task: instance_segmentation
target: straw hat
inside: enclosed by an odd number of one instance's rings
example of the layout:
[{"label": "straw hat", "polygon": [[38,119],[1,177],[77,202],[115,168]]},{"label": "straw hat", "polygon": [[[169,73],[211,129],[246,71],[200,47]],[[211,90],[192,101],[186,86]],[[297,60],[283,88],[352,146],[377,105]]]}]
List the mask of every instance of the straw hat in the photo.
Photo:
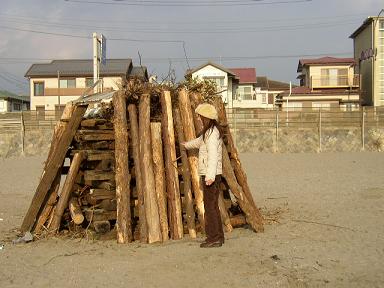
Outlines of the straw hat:
[{"label": "straw hat", "polygon": [[202,116],[211,119],[216,120],[218,119],[218,115],[217,111],[213,105],[207,103],[203,103],[199,105],[198,106],[195,110],[196,113]]}]

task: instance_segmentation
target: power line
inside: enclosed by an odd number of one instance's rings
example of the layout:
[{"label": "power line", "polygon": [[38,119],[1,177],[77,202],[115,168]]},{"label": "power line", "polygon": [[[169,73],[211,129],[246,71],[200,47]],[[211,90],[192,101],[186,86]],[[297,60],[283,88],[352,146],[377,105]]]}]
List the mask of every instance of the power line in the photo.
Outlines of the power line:
[{"label": "power line", "polygon": [[[262,60],[275,59],[294,58],[315,57],[330,56],[328,55],[337,56],[342,56],[351,55],[354,53],[351,51],[343,51],[345,52],[309,53],[296,54],[274,55],[270,55],[248,56],[215,56],[193,57],[188,57],[188,60],[192,62],[207,61],[209,60],[214,61],[219,61],[220,59],[223,61],[231,61],[254,60]],[[144,60],[148,63],[149,62],[167,62],[171,61],[176,62],[185,61],[185,57],[145,57],[141,59]],[[8,60],[13,61],[24,61],[24,63],[31,63],[35,61],[43,60],[50,61],[58,59],[59,58],[28,58],[4,57],[0,57],[0,61]]]},{"label": "power line", "polygon": [[189,7],[193,6],[197,7],[208,6],[243,6],[266,5],[291,4],[307,2],[311,2],[313,0],[294,0],[290,1],[286,0],[273,1],[265,2],[265,0],[254,0],[239,2],[241,1],[195,1],[191,2],[165,1],[150,1],[152,0],[144,1],[132,1],[128,2],[119,0],[110,2],[102,1],[80,0],[64,0],[65,2],[69,2],[87,4],[112,5],[135,6],[142,6],[157,7],[161,6],[166,7]]},{"label": "power line", "polygon": [[[106,31],[128,32],[153,33],[160,34],[158,33],[167,34],[208,34],[219,33],[223,34],[236,33],[246,33],[267,32],[293,30],[317,29],[329,27],[340,26],[348,24],[354,24],[357,22],[353,20],[345,20],[329,22],[314,22],[302,24],[288,25],[258,26],[257,28],[251,27],[222,27],[214,29],[208,29],[204,28],[200,29],[193,28],[193,29],[180,28],[174,29],[166,28],[164,31],[164,28],[140,28],[122,29],[119,27],[114,27],[79,25],[51,22],[38,23],[13,20],[8,20],[8,22],[12,22],[49,27],[56,26],[56,27],[69,29],[71,28],[92,31],[96,29]],[[153,42],[151,41],[145,41],[141,40],[140,42]],[[181,42],[183,41],[176,40],[172,42]],[[163,40],[158,40],[156,41],[160,42]],[[170,40],[165,41],[170,43]]]},{"label": "power line", "polygon": [[[108,19],[107,23],[114,23],[137,24],[149,24],[153,25],[160,24],[194,24],[192,25],[201,24],[219,24],[226,23],[230,24],[237,23],[265,23],[266,21],[275,23],[278,22],[283,22],[285,23],[293,21],[300,21],[305,20],[312,21],[316,19],[335,19],[340,18],[344,19],[354,17],[363,16],[364,17],[371,12],[364,12],[366,13],[349,14],[330,16],[305,17],[285,18],[281,18],[281,17],[273,19],[273,18],[264,19],[240,20],[211,20],[205,21],[199,20],[199,22],[193,21],[154,21],[153,19],[147,20],[115,20],[117,19],[110,20]],[[3,17],[1,18],[14,18],[22,20],[37,20],[41,22],[48,23],[62,23],[60,22],[49,22],[45,19],[33,17],[27,16],[29,17],[14,14],[0,13]],[[60,20],[74,22],[97,23],[101,23],[102,19],[95,19],[73,18],[65,17]]]},{"label": "power line", "polygon": [[[6,26],[1,26],[0,24],[0,28],[18,31],[34,33],[48,35],[60,36],[67,37],[85,39],[92,39],[92,37],[88,36],[84,36],[71,34],[59,33],[41,31],[37,30],[27,29],[18,28]],[[119,41],[140,42],[150,42],[171,43],[184,43],[184,41],[180,40],[164,40],[146,39],[142,39],[122,38],[108,38],[109,41]]]}]

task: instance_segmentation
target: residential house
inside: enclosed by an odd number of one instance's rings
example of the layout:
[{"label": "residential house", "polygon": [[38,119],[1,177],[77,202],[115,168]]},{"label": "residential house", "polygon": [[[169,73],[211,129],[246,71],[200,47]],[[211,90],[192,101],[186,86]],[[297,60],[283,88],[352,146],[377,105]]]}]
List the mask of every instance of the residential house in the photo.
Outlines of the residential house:
[{"label": "residential house", "polygon": [[288,91],[278,94],[278,105],[284,108],[320,108],[327,109],[332,107],[347,108],[359,107],[359,75],[354,74],[355,59],[351,58],[344,58],[325,57],[314,59],[300,59],[297,70],[299,74],[298,79],[300,79],[300,86],[292,88],[291,93]]},{"label": "residential house", "polygon": [[[52,110],[61,111],[66,103],[76,99],[85,92],[91,90],[90,88],[93,84],[93,60],[54,60],[49,63],[41,64],[33,64],[26,73],[25,77],[29,77],[30,87],[31,109],[39,111]],[[122,81],[135,77],[138,77],[148,82],[148,76],[146,67],[133,67],[131,59],[107,59],[106,64],[100,66],[100,76],[102,87],[102,91],[117,90]]]},{"label": "residential house", "polygon": [[217,89],[223,101],[227,106],[231,108],[232,106],[233,97],[232,93],[233,89],[233,83],[236,79],[236,75],[228,69],[218,64],[212,62],[208,62],[204,64],[193,69],[187,71],[186,77],[191,77],[194,79],[204,80],[208,80],[212,81],[217,84]]},{"label": "residential house", "polygon": [[203,79],[210,80],[216,83],[219,92],[227,108],[273,108],[275,97],[277,94],[289,89],[289,84],[271,80],[266,77],[256,77],[256,68],[227,68],[215,63],[209,62],[187,72],[186,76],[203,80]]},{"label": "residential house", "polygon": [[6,91],[0,91],[0,112],[16,112],[25,110],[29,110],[30,106],[30,101],[28,96],[20,96],[10,92]]},{"label": "residential house", "polygon": [[361,75],[361,105],[378,106],[384,106],[384,17],[368,17],[360,27],[356,31],[351,34],[350,38],[352,38],[354,43],[354,58],[357,64],[355,67],[356,69],[356,73]]}]

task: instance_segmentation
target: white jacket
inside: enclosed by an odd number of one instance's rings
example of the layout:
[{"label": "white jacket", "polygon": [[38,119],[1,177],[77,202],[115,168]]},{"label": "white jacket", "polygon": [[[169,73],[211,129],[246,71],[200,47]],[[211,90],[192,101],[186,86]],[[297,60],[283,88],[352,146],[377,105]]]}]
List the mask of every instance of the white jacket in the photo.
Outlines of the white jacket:
[{"label": "white jacket", "polygon": [[203,139],[203,135],[197,138],[192,140],[185,143],[185,149],[199,149],[199,168],[198,170],[200,175],[205,175],[205,180],[215,180],[216,175],[222,175],[222,148],[223,142],[218,130],[215,126],[213,129],[208,129],[206,133],[205,142]]}]

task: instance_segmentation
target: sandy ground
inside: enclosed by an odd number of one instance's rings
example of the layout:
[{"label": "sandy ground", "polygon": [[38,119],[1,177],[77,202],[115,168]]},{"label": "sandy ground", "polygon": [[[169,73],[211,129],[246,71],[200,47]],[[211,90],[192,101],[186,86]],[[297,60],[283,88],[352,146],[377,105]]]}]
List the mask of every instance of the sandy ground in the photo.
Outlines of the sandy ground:
[{"label": "sandy ground", "polygon": [[0,243],[5,245],[0,252],[0,287],[195,287],[384,287],[384,153],[326,153],[322,154],[245,154],[241,155],[257,203],[267,218],[274,220],[278,215],[278,222],[270,220],[264,233],[257,234],[247,229],[238,229],[227,235],[224,247],[212,249],[201,249],[197,240],[170,241],[161,245],[143,245],[136,242],[129,245],[118,245],[113,241],[97,241],[53,238],[25,244],[14,245],[9,241],[16,236],[12,230],[19,226],[36,188],[41,171],[44,158],[36,157],[0,160]]}]

